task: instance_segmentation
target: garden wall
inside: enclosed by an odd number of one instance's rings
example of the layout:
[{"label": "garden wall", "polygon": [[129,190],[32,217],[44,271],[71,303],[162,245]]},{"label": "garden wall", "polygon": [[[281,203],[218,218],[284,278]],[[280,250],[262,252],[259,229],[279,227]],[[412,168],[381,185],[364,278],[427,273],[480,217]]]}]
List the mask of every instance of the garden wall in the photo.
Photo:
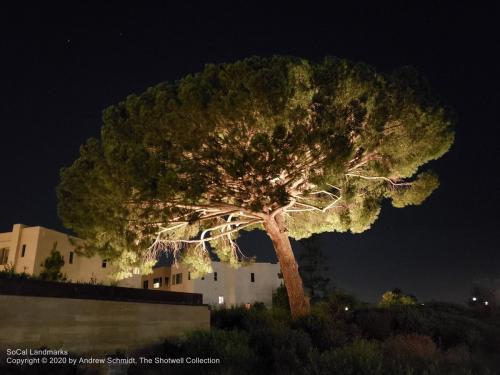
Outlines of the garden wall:
[{"label": "garden wall", "polygon": [[201,304],[201,294],[181,293],[64,283],[54,283],[31,280],[0,280],[0,348],[3,353],[8,348],[36,348],[63,349],[76,353],[113,353],[117,350],[130,352],[141,347],[160,343],[167,337],[176,337],[191,329],[210,329],[210,314],[208,306]]}]

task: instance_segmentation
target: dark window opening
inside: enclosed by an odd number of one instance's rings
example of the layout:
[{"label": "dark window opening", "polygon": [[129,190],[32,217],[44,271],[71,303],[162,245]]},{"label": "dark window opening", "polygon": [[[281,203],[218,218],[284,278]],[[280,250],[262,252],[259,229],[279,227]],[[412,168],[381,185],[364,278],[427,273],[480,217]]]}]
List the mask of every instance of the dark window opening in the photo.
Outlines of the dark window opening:
[{"label": "dark window opening", "polygon": [[168,286],[169,284],[169,277],[165,277],[165,286]]},{"label": "dark window opening", "polygon": [[143,283],[143,289],[148,289],[148,280],[144,280]]},{"label": "dark window opening", "polygon": [[217,272],[214,272],[214,281],[217,281]]},{"label": "dark window opening", "polygon": [[251,275],[251,282],[255,282],[255,274],[253,273],[251,273],[250,277]]},{"label": "dark window opening", "polygon": [[106,259],[102,261],[102,268],[106,268],[107,266],[107,260]]},{"label": "dark window opening", "polygon": [[191,274],[192,273],[188,272],[188,280],[191,280]]},{"label": "dark window opening", "polygon": [[3,265],[7,264],[8,258],[9,248],[0,248],[0,265]]},{"label": "dark window opening", "polygon": [[182,273],[179,273],[175,275],[175,284],[181,284],[182,282]]},{"label": "dark window opening", "polygon": [[73,264],[74,253],[72,252],[70,252],[69,255],[69,264]]},{"label": "dark window opening", "polygon": [[21,257],[24,257],[25,256],[26,248],[26,244],[23,244],[22,246]]}]

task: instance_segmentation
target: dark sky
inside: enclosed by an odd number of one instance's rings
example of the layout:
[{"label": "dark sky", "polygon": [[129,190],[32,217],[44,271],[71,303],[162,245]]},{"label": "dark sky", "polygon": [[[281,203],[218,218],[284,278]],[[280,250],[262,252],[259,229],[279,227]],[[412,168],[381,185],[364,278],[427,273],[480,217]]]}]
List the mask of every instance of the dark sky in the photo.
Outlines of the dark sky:
[{"label": "dark sky", "polygon": [[[300,6],[257,4],[247,1],[218,6],[213,2],[204,7],[197,5],[168,6],[168,1],[134,2],[135,6],[127,6],[122,2],[68,2],[51,5],[31,5],[21,1],[14,7],[0,5],[0,82],[1,86],[0,115],[0,231],[7,231],[17,222],[63,230],[56,211],[55,189],[60,168],[68,165],[77,157],[79,146],[89,137],[99,135],[102,109],[159,82],[173,80],[199,70],[208,62],[228,62],[254,55],[288,54],[316,60],[329,55],[364,61],[386,72],[402,65],[413,65],[426,75],[435,91],[455,110],[458,118],[456,141],[452,150],[431,166],[441,175],[441,187],[422,206],[396,209],[387,205],[371,230],[360,235],[322,234],[321,242],[330,259],[330,273],[337,286],[352,291],[364,300],[376,300],[383,291],[397,286],[425,300],[434,299],[463,301],[474,281],[500,279],[500,254],[498,241],[500,208],[499,97],[499,11],[492,5],[450,5],[437,0],[431,5],[409,5],[404,2],[369,5],[353,2],[349,5],[325,7],[322,3],[302,2]],[[274,258],[270,241],[261,233],[245,235],[242,242],[248,254],[257,253],[264,260]]]}]

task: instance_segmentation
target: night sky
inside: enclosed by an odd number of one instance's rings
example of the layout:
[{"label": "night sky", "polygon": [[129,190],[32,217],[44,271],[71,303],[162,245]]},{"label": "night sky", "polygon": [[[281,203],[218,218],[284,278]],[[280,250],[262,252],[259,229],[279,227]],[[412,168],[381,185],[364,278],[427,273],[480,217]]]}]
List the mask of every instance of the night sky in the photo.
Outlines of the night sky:
[{"label": "night sky", "polygon": [[[159,82],[176,80],[187,74],[201,70],[206,63],[229,62],[254,55],[286,54],[317,60],[330,55],[366,62],[385,72],[403,65],[412,65],[425,74],[437,94],[455,110],[457,118],[456,141],[451,151],[430,166],[440,174],[441,186],[422,206],[400,209],[386,205],[370,231],[357,235],[332,233],[321,235],[321,243],[329,258],[330,276],[338,287],[354,292],[361,299],[375,301],[386,290],[399,287],[423,300],[436,299],[460,302],[466,298],[474,281],[490,282],[500,279],[500,255],[498,237],[500,220],[499,83],[500,12],[493,6],[448,5],[438,0],[433,6],[399,4],[387,5],[337,5],[325,8],[308,0],[299,7],[260,5],[250,2],[232,2],[232,6],[200,5],[167,6],[168,2],[134,2],[136,6],[126,6],[121,2],[67,2],[56,5],[29,5],[22,2],[14,8],[2,4],[0,11],[0,82],[1,86],[0,115],[0,232],[9,230],[15,222],[64,230],[56,212],[55,188],[59,180],[59,169],[70,164],[78,155],[78,148],[89,137],[98,136],[104,108]],[[264,233],[244,235],[241,244],[247,254],[257,254],[260,260],[274,259],[272,246]]]}]

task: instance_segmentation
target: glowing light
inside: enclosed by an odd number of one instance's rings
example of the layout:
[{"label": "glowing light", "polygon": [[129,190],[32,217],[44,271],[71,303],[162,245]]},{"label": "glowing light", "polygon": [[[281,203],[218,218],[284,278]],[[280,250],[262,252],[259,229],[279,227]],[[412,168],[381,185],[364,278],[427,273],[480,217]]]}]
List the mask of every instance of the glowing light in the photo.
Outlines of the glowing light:
[{"label": "glowing light", "polygon": [[472,301],[477,301],[477,298],[476,297],[472,297]]},{"label": "glowing light", "polygon": [[346,311],[350,310],[349,309],[349,307],[347,306],[343,309]]},{"label": "glowing light", "polygon": [[487,301],[485,301],[484,304],[486,306],[488,306],[489,302]]},{"label": "glowing light", "polygon": [[223,296],[219,296],[218,300],[219,302],[219,304],[223,304],[224,302],[224,297]]},{"label": "glowing light", "polygon": [[153,288],[159,288],[160,287],[160,283],[159,282],[155,282],[153,285]]}]

